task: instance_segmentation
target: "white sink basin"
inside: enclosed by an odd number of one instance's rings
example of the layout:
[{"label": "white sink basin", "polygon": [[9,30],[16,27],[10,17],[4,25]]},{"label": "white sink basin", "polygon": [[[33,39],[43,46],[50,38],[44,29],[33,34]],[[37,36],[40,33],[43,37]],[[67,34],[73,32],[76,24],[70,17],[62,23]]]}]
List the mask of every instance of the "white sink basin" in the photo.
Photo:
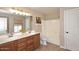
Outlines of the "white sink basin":
[{"label": "white sink basin", "polygon": [[0,40],[5,39],[10,37],[7,35],[1,35],[0,38]]},{"label": "white sink basin", "polygon": [[22,33],[14,33],[13,36],[23,35],[22,34]]},{"label": "white sink basin", "polygon": [[1,35],[0,38],[0,42],[6,41],[5,40],[6,38],[6,40],[10,37],[7,35]]},{"label": "white sink basin", "polygon": [[29,32],[29,31],[25,33],[18,32],[20,33],[14,33],[13,36],[23,35],[24,34],[28,35],[31,34],[35,34],[37,32],[33,31]]}]

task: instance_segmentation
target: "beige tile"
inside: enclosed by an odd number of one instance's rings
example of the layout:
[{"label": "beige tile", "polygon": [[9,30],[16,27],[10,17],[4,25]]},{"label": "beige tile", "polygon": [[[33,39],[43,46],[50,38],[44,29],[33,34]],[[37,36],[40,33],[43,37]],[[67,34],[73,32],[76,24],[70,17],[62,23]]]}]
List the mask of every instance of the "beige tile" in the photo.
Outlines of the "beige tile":
[{"label": "beige tile", "polygon": [[54,44],[49,43],[45,46],[41,46],[37,49],[34,51],[68,51],[68,50],[61,48],[58,46]]}]

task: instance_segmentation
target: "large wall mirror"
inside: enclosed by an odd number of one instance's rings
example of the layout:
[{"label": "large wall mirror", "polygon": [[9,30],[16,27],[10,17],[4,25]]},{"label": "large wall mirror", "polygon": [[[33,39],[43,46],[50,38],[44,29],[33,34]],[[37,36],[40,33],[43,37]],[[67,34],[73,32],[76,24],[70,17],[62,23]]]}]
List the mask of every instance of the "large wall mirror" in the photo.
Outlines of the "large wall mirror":
[{"label": "large wall mirror", "polygon": [[27,17],[23,16],[15,16],[14,19],[14,32],[16,33],[21,31],[19,30],[23,30],[22,29],[27,31],[31,30],[31,24],[32,26],[31,21],[31,16],[25,16]]},{"label": "large wall mirror", "polygon": [[0,17],[0,35],[5,34],[9,31],[8,26],[8,18],[6,17]]},{"label": "large wall mirror", "polygon": [[2,34],[3,36],[3,34],[16,33],[20,32],[20,30],[25,29],[27,30],[25,31],[28,31],[32,29],[32,17],[31,16],[27,16],[17,15],[4,13],[0,12],[0,36]]},{"label": "large wall mirror", "polygon": [[20,32],[20,30],[24,28],[25,26],[24,27],[25,21],[25,17],[19,16],[15,16],[14,19],[14,31],[15,33]]}]

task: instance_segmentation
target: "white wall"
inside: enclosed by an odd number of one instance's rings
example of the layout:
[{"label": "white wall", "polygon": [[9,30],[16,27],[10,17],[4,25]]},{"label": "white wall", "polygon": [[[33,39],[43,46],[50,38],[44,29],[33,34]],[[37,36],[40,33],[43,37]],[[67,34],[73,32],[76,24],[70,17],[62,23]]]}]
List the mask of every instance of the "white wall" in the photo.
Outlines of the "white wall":
[{"label": "white wall", "polygon": [[51,20],[43,20],[42,23],[42,34],[48,38],[47,41],[54,44],[59,45],[60,45],[59,34],[60,29],[58,28],[60,28],[59,23],[60,25],[60,20],[58,19],[53,19]]},{"label": "white wall", "polygon": [[34,30],[38,32],[42,32],[42,25],[41,24],[37,24],[36,21],[36,17],[41,17],[41,20],[44,20],[45,19],[44,15],[41,14],[37,12],[33,11],[31,11],[32,17],[33,17],[32,22],[32,30]]},{"label": "white wall", "polygon": [[44,15],[39,12],[35,11],[36,10],[32,10],[28,8],[27,9],[27,10],[30,14],[31,12],[32,18],[32,30],[39,32],[42,32],[42,25],[41,24],[37,24],[36,21],[36,17],[41,17],[41,21],[42,20],[45,18]]},{"label": "white wall", "polygon": [[25,19],[25,23],[27,24],[25,24],[26,30],[29,30],[30,28],[30,17],[26,17]]},{"label": "white wall", "polygon": [[[32,23],[32,30],[35,30],[37,32],[41,32],[42,30],[42,25],[41,24],[37,24],[36,21],[36,16],[33,16]],[[42,20],[42,19],[41,18],[41,20]]]}]

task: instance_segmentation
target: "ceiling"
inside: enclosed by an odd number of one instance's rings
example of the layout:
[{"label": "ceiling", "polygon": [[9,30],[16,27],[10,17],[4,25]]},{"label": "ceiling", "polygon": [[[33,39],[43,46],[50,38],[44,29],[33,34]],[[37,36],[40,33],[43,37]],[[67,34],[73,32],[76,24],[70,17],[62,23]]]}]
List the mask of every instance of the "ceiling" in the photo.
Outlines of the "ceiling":
[{"label": "ceiling", "polygon": [[60,8],[56,7],[29,7],[33,10],[39,12],[45,15],[49,15],[53,14],[57,13],[55,14],[60,13]]},{"label": "ceiling", "polygon": [[[29,10],[33,10],[34,11],[45,15],[58,14],[60,13],[60,7],[15,7],[15,9],[23,10],[29,12]],[[11,7],[4,8],[6,7],[2,7],[2,8],[0,6],[1,9],[8,9]],[[69,8],[63,8],[66,9],[71,9],[71,7]]]},{"label": "ceiling", "polygon": [[[33,10],[34,11],[42,14],[48,16],[48,15],[51,16],[49,15],[58,16],[60,15],[60,7],[20,7],[22,8],[18,7],[20,8],[16,7],[15,8],[15,9],[24,10],[22,11],[31,12],[28,10]],[[63,8],[66,9],[72,9],[70,8]],[[2,9],[7,9],[5,8],[3,7]],[[10,8],[6,8],[8,9]]]}]

